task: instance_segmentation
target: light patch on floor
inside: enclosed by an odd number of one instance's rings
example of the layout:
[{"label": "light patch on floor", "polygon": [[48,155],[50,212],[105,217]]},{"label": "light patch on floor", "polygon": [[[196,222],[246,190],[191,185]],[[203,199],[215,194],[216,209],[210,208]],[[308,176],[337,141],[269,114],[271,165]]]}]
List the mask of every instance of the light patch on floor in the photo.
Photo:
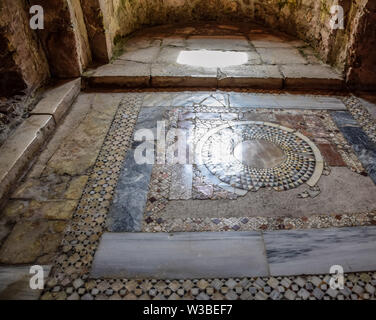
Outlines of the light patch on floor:
[{"label": "light patch on floor", "polygon": [[222,51],[196,50],[198,51],[183,51],[178,55],[177,63],[186,65],[204,67],[218,67],[216,68],[231,66],[242,65],[248,63],[248,57],[247,53],[242,52]]}]

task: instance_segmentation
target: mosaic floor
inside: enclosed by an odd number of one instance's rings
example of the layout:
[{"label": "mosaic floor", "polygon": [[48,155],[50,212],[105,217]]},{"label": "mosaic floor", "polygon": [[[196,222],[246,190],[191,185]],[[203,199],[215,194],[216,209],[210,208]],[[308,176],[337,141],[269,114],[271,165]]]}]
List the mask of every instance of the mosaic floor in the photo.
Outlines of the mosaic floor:
[{"label": "mosaic floor", "polygon": [[[343,187],[336,177],[340,170],[342,175],[348,177],[340,182],[352,181],[365,171],[349,144],[345,140],[333,121],[330,112],[321,110],[288,111],[280,110],[267,111],[263,110],[209,107],[204,110],[199,108],[177,108],[169,111],[170,122],[178,128],[190,128],[191,136],[186,139],[198,145],[198,164],[188,165],[157,165],[153,168],[148,199],[144,215],[143,230],[148,232],[209,231],[229,231],[292,229],[299,228],[364,225],[373,221],[375,208],[372,203],[373,194],[368,187],[373,188],[373,183],[364,178],[349,189],[362,187],[367,180],[369,183],[366,192],[368,199],[359,200],[369,205],[345,209],[350,204],[337,195]],[[245,141],[271,141],[277,157],[271,159],[280,163],[268,163],[272,168],[264,168],[243,163],[236,158],[237,146]],[[326,208],[323,204],[334,197],[334,203]],[[216,213],[225,211],[227,216],[220,217]],[[251,202],[255,210],[247,208]],[[281,210],[285,206],[292,211]],[[322,183],[317,183],[323,174]],[[284,211],[282,215],[276,211]],[[277,125],[278,122],[286,126]]]},{"label": "mosaic floor", "polygon": [[[203,299],[249,300],[254,299],[375,299],[376,276],[374,272],[347,274],[344,290],[332,290],[329,285],[330,275],[291,277],[269,277],[224,279],[166,280],[90,279],[90,273],[94,257],[104,231],[164,232],[277,230],[286,229],[319,229],[376,225],[376,208],[374,201],[376,195],[374,163],[375,123],[356,97],[321,97],[326,101],[311,107],[304,99],[297,102],[294,96],[287,96],[284,106],[273,105],[279,94],[267,95],[270,102],[266,107],[255,108],[232,99],[236,94],[217,92],[213,93],[123,93],[116,104],[117,110],[105,136],[98,155],[89,170],[85,171],[86,185],[66,229],[42,299]],[[165,153],[156,140],[152,157],[155,163],[136,164],[134,155],[141,143],[133,135],[141,129],[150,129],[155,135],[146,140],[146,145],[154,144],[161,120],[166,131],[165,142],[167,149],[176,145],[176,133],[185,132],[185,153]],[[350,127],[362,132],[368,138],[365,156],[360,141],[351,138]],[[251,97],[245,94],[244,101]]]},{"label": "mosaic floor", "polygon": [[[323,160],[320,152],[316,149],[317,155],[313,152],[314,145],[309,139],[301,135],[300,137],[289,128],[279,126],[271,123],[250,121],[246,122],[237,122],[221,125],[209,131],[199,142],[197,149],[199,159],[198,163],[202,163],[210,173],[226,184],[228,188],[233,188],[257,192],[261,188],[270,187],[277,191],[289,190],[305,183],[315,186],[321,174],[323,166]],[[307,181],[312,179],[315,173],[314,181]],[[220,185],[223,189],[225,185]]]}]

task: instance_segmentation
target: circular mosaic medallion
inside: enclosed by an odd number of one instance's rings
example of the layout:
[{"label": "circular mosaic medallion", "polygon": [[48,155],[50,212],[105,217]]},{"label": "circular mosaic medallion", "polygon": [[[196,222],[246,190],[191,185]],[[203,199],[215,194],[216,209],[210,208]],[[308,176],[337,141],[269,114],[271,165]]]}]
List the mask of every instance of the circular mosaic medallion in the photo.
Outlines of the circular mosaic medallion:
[{"label": "circular mosaic medallion", "polygon": [[262,188],[269,187],[279,191],[292,189],[306,183],[312,186],[317,183],[322,173],[323,159],[317,147],[304,135],[291,129],[270,123],[246,121],[247,122],[236,122],[218,127],[207,133],[200,141],[198,145],[198,152],[199,162],[209,173],[220,181],[220,185],[248,191],[256,191]]}]

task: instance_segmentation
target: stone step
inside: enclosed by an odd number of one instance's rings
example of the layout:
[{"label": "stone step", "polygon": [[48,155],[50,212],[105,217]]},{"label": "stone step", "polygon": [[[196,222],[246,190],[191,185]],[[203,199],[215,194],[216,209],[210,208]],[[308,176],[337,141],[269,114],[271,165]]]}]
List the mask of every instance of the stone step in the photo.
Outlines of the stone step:
[{"label": "stone step", "polygon": [[215,68],[202,68],[198,69],[193,67],[181,66],[175,64],[169,65],[161,65],[145,64],[134,62],[130,66],[129,63],[125,65],[115,63],[103,66],[83,77],[83,84],[86,89],[109,89],[113,90],[117,89],[138,88],[193,88],[247,88],[271,90],[289,89],[320,90],[343,90],[345,87],[343,77],[327,66],[315,65],[303,65],[305,64],[280,66],[274,65],[251,65],[244,66],[228,67],[216,70]]},{"label": "stone step", "polygon": [[368,272],[376,269],[376,227],[354,227],[350,228],[317,229],[263,232],[223,232],[158,234],[146,233],[104,233],[100,245],[95,257],[91,274],[92,278],[163,279],[196,279],[235,278],[265,276],[288,276],[329,274],[332,267],[338,265],[343,267],[344,272]]},{"label": "stone step", "polygon": [[27,167],[36,152],[38,152],[43,144],[54,131],[56,127],[62,120],[81,90],[81,79],[78,78],[55,88],[46,91],[40,101],[31,113],[31,116],[22,123],[0,148],[0,201],[6,198],[6,196]]},{"label": "stone step", "polygon": [[7,195],[29,164],[35,153],[39,151],[40,148],[55,129],[56,126],[52,115],[33,115],[22,123],[0,148],[0,198],[1,200],[5,199]]},{"label": "stone step", "polygon": [[68,82],[60,86],[58,86],[45,92],[43,97],[31,113],[31,115],[52,115],[56,123],[59,124],[66,114],[73,102],[81,91],[81,78],[79,78]]}]

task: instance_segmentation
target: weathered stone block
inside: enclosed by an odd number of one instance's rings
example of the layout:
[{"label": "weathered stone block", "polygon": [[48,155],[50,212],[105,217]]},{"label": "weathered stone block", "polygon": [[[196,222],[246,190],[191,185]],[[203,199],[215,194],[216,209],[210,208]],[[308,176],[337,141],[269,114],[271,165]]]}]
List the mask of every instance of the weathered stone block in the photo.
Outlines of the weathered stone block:
[{"label": "weathered stone block", "polygon": [[37,115],[40,114],[48,115],[52,115],[56,123],[59,123],[65,115],[67,111],[79,93],[81,89],[81,78],[74,80],[50,90],[45,93],[43,98],[34,109],[31,114]]},{"label": "weathered stone block", "polygon": [[5,196],[13,184],[19,177],[25,167],[29,164],[30,160],[38,150],[47,137],[55,127],[54,121],[52,116],[44,115],[33,116],[26,120],[0,148],[0,199]]}]

